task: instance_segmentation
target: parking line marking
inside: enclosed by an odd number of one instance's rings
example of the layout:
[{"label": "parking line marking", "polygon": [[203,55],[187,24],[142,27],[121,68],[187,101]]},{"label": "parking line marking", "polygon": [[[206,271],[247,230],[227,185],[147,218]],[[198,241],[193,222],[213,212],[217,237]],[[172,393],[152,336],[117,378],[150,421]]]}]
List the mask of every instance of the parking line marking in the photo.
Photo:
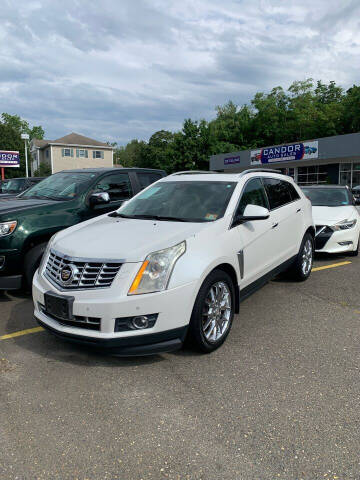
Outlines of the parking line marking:
[{"label": "parking line marking", "polygon": [[36,333],[44,330],[43,327],[34,327],[36,328],[27,329],[20,331],[15,332],[10,334],[5,334],[7,335],[0,336],[0,340],[4,340],[16,337],[33,333]]},{"label": "parking line marking", "polygon": [[312,271],[319,271],[323,270],[337,267],[350,264],[353,262],[349,261],[343,261],[345,262],[341,262],[333,264],[313,268]]}]

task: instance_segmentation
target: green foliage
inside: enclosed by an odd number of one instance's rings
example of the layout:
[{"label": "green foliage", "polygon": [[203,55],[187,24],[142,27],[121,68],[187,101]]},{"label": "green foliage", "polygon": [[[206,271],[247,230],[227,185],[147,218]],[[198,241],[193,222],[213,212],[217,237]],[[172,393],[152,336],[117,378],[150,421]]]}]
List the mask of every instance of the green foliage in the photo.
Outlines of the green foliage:
[{"label": "green foliage", "polygon": [[[42,139],[44,136],[44,129],[40,126],[30,127],[27,121],[23,120],[17,115],[11,115],[7,113],[2,113],[0,121],[0,150],[10,150],[19,151],[20,155],[20,168],[5,168],[5,174],[6,178],[21,177],[25,176],[25,146],[24,142],[21,138],[21,133],[28,133],[31,139],[36,138]],[[28,151],[28,160],[30,164],[30,156]]]},{"label": "green foliage", "polygon": [[38,169],[35,171],[33,176],[36,177],[46,177],[51,175],[51,168],[48,164],[44,163],[41,163],[39,169]]},{"label": "green foliage", "polygon": [[296,81],[286,90],[279,86],[275,87],[269,93],[257,92],[249,105],[239,106],[231,101],[222,106],[216,106],[216,117],[209,122],[186,119],[183,124],[182,130],[174,133],[162,130],[153,134],[148,143],[132,140],[127,146],[117,148],[116,157],[123,166],[139,166],[165,169],[169,173],[180,170],[193,169],[208,169],[208,160],[211,155],[253,148],[360,131],[360,87],[355,85],[346,92],[332,81],[328,84],[310,79],[301,81]]},{"label": "green foliage", "polygon": [[43,139],[45,132],[41,126],[34,126],[30,129],[29,123],[25,120],[21,119],[19,115],[11,115],[7,113],[2,113],[1,118],[1,123],[10,127],[14,129],[18,134],[25,133],[29,134],[30,139],[35,138],[39,139]]}]

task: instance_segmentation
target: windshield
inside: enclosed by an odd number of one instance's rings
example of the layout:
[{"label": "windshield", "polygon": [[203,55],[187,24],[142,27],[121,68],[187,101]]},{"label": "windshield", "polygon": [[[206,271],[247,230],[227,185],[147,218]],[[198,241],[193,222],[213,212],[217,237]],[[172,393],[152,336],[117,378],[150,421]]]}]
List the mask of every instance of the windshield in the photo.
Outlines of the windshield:
[{"label": "windshield", "polygon": [[97,174],[87,172],[85,173],[70,173],[60,172],[48,177],[39,183],[29,189],[21,195],[21,199],[32,198],[60,200],[70,200],[76,197],[80,194],[84,192],[89,185],[90,182]]},{"label": "windshield", "polygon": [[179,181],[171,182],[167,181],[157,183],[141,193],[135,198],[125,205],[118,211],[118,215],[133,218],[150,218],[161,220],[167,220],[197,222],[204,222],[215,221],[223,216],[236,184],[235,182],[209,181]]},{"label": "windshield", "polygon": [[327,206],[331,207],[347,205],[352,205],[352,199],[349,191],[345,188],[302,188],[304,193],[310,200],[313,206]]},{"label": "windshield", "polygon": [[10,180],[4,181],[1,185],[1,193],[9,193],[7,194],[14,193],[19,193],[24,190],[25,181],[22,179],[12,179]]}]

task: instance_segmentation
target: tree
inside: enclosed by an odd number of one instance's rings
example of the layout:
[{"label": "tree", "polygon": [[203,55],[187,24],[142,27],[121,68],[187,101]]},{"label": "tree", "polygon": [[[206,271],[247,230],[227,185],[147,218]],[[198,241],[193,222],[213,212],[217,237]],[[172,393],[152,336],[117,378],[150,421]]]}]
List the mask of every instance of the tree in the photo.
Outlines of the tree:
[{"label": "tree", "polygon": [[28,122],[22,119],[17,115],[11,115],[7,113],[2,113],[0,123],[0,150],[10,150],[19,151],[20,155],[20,168],[6,168],[5,173],[6,177],[9,178],[25,176],[25,146],[24,142],[21,138],[21,133],[28,133],[31,138],[44,138],[44,129],[40,126],[35,126],[31,128],[28,123]]},{"label": "tree", "polygon": [[45,134],[44,129],[40,126],[34,126],[31,128],[26,120],[21,119],[19,115],[13,115],[6,113],[2,113],[1,118],[2,123],[9,126],[19,133],[19,135],[22,133],[26,133],[30,135],[30,139],[35,138],[39,139],[43,139]]},{"label": "tree", "polygon": [[348,89],[344,98],[343,102],[344,110],[343,108],[344,133],[351,133],[360,131],[360,86],[353,85],[350,89]]}]

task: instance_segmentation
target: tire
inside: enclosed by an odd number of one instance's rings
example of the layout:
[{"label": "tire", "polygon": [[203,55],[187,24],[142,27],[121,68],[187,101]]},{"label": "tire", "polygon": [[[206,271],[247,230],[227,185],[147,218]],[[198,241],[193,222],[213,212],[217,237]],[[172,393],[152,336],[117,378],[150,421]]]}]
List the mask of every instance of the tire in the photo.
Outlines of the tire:
[{"label": "tire", "polygon": [[[209,353],[220,347],[226,339],[230,331],[233,321],[235,306],[235,292],[233,282],[230,276],[224,271],[217,269],[210,273],[201,286],[194,305],[189,326],[188,335],[188,340],[199,350],[205,353]],[[215,298],[218,291],[219,299]],[[209,319],[209,312],[212,319]]]},{"label": "tire", "polygon": [[34,247],[26,253],[24,261],[24,272],[25,288],[31,290],[33,277],[36,271],[39,266],[47,245],[47,243],[43,243],[38,245]]},{"label": "tire", "polygon": [[297,281],[305,281],[310,276],[313,263],[314,253],[314,238],[310,233],[306,233],[304,236],[298,253],[296,259],[293,264],[290,268],[288,272],[291,278]]},{"label": "tire", "polygon": [[359,250],[360,238],[359,238],[356,250],[349,252],[348,253],[349,256],[354,257],[358,256],[359,252]]}]

